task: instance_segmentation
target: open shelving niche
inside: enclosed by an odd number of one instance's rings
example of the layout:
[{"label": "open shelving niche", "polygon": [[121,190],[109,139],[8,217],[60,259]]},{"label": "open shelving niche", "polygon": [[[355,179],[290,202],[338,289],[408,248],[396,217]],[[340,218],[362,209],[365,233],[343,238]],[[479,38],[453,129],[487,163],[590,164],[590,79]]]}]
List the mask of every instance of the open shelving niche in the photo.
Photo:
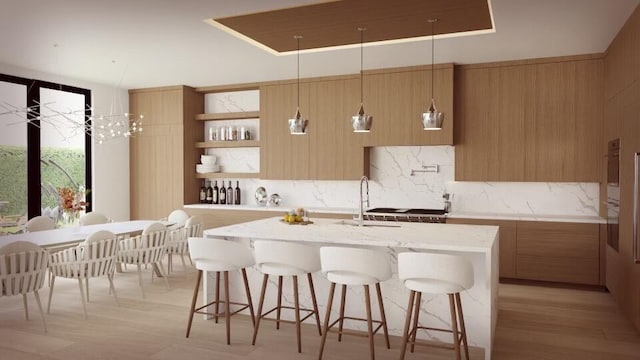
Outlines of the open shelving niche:
[{"label": "open shelving niche", "polygon": [[[221,172],[207,173],[196,173],[196,178],[201,179],[260,178],[260,131],[259,88],[254,86],[226,88],[222,87],[200,88],[195,90],[204,94],[204,113],[195,115],[195,121],[204,121],[204,141],[194,143],[197,149],[203,149],[202,154],[212,154],[218,157],[217,163],[221,166]],[[251,134],[251,140],[221,141],[210,141],[210,129],[230,125],[240,128],[242,126],[249,130]]]}]

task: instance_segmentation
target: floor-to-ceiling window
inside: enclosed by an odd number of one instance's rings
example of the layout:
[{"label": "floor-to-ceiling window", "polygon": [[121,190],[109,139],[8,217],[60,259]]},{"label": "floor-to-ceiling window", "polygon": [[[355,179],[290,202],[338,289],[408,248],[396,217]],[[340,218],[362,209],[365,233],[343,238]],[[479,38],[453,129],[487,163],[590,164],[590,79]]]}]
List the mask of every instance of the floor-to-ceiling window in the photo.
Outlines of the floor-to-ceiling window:
[{"label": "floor-to-ceiling window", "polygon": [[90,90],[0,74],[0,234],[19,232],[28,218],[43,214],[59,222],[62,216],[59,193],[61,189],[67,188],[86,197],[90,209],[91,166],[90,127]]}]

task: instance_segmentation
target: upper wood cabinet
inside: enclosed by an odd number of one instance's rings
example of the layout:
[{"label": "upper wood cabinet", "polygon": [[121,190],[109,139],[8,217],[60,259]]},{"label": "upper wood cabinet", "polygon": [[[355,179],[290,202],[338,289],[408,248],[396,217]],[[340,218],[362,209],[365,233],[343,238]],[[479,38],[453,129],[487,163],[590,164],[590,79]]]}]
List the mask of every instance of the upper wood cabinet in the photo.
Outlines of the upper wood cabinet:
[{"label": "upper wood cabinet", "polygon": [[591,58],[587,56],[579,59],[551,59],[536,63],[526,62],[462,66],[457,69],[455,92],[457,115],[455,133],[456,155],[456,181],[539,181],[562,182],[599,182],[601,165],[598,144],[602,142],[603,110],[603,66],[601,58]]},{"label": "upper wood cabinet", "polygon": [[193,122],[194,115],[203,111],[203,97],[191,88],[182,86],[160,88],[129,90],[129,106],[131,113],[144,115],[144,131],[130,139],[130,219],[158,219],[167,216],[170,211],[181,208],[186,203],[197,203],[200,180],[196,179],[192,170],[199,161],[199,154],[194,147],[194,143],[202,140],[204,130],[201,122]]},{"label": "upper wood cabinet", "polygon": [[433,77],[435,102],[439,111],[444,112],[445,116],[442,131],[423,131],[421,114],[426,112],[430,105],[431,97],[431,67],[423,66],[383,70],[366,71],[364,75],[364,103],[366,112],[374,116],[372,132],[367,137],[367,146],[436,145],[453,145],[454,114],[453,99],[454,69],[453,64],[435,65]]}]

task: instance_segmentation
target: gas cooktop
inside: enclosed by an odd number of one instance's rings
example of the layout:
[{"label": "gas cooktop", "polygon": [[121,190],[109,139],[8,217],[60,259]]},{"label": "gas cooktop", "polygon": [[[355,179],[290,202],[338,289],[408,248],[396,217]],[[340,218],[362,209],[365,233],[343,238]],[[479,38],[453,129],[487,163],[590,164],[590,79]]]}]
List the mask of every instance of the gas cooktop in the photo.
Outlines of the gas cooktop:
[{"label": "gas cooktop", "polygon": [[369,209],[364,212],[364,219],[367,220],[390,221],[416,222],[442,223],[446,223],[446,211],[442,209],[400,208],[372,208],[374,209]]}]

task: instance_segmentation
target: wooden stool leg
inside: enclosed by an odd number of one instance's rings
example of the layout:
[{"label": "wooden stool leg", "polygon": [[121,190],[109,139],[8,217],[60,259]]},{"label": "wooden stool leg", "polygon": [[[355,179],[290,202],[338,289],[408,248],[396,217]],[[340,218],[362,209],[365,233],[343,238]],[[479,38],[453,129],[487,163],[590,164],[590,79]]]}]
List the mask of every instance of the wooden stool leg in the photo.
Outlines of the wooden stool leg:
[{"label": "wooden stool leg", "polygon": [[342,285],[341,301],[339,319],[339,330],[338,341],[341,342],[343,327],[344,318],[344,314],[346,299],[346,285]]},{"label": "wooden stool leg", "polygon": [[455,308],[455,302],[453,294],[448,294],[449,298],[451,318],[452,328],[454,343],[454,347],[456,355],[456,360],[461,360],[460,344],[459,342],[457,324],[457,318]]},{"label": "wooden stool leg", "polygon": [[255,328],[255,315],[253,306],[252,301],[249,285],[245,268],[242,268],[241,270],[243,278],[248,305],[252,322],[252,323]]},{"label": "wooden stool leg", "polygon": [[372,316],[370,296],[369,289],[369,285],[364,285],[365,297],[365,301],[367,316],[367,322],[369,342],[370,352],[370,356],[371,360],[375,360],[375,354],[373,334],[373,329]]},{"label": "wooden stool leg", "polygon": [[268,284],[268,279],[269,275],[268,274],[264,274],[261,292],[258,309],[256,321],[254,327],[254,332],[253,336],[252,345],[255,345],[256,341],[261,318],[262,318],[262,313],[267,284]]},{"label": "wooden stool leg", "polygon": [[460,293],[456,293],[455,295],[458,312],[458,318],[460,325],[465,354],[466,359],[469,360],[469,354],[468,347],[466,330],[464,322],[463,312],[461,302]]},{"label": "wooden stool leg", "polygon": [[381,293],[380,283],[376,283],[376,287],[377,295],[380,311],[383,330],[385,337],[386,344],[388,349],[390,349],[390,345],[387,325],[386,318],[383,301]]},{"label": "wooden stool leg", "polygon": [[219,295],[220,291],[220,273],[218,270],[216,273],[216,285],[215,312],[215,322],[218,323],[219,305],[220,299]]},{"label": "wooden stool leg", "polygon": [[196,306],[197,298],[203,271],[202,270],[198,270],[197,278],[196,280],[196,284],[194,290],[191,304],[189,317],[186,335],[187,339],[189,337]]},{"label": "wooden stool leg", "polygon": [[279,275],[278,280],[278,288],[276,318],[276,328],[278,331],[280,326],[281,310],[282,288],[283,278],[283,277]]},{"label": "wooden stool leg", "polygon": [[315,292],[311,273],[308,273],[307,276],[312,300],[313,308],[317,325],[318,332],[321,337],[322,334],[321,326],[317,302],[316,296]]},{"label": "wooden stool leg", "polygon": [[300,312],[299,304],[298,283],[298,278],[295,274],[293,277],[294,306],[295,310],[296,333],[297,341],[298,353],[301,353],[301,335]]},{"label": "wooden stool leg", "polygon": [[332,282],[330,288],[327,304],[327,306],[322,336],[319,353],[319,360],[322,360],[323,352],[326,340],[330,318],[330,316],[332,305],[335,289],[336,284]]},{"label": "wooden stool leg", "polygon": [[410,351],[413,353],[415,349],[416,335],[417,337],[418,327],[418,323],[420,311],[421,299],[421,292],[417,292],[417,297],[414,309],[415,316],[413,324],[413,332],[411,342],[412,342]]},{"label": "wooden stool leg", "polygon": [[400,360],[404,359],[406,351],[406,347],[409,337],[409,329],[413,312],[413,305],[415,297],[416,292],[412,290],[409,297],[409,301],[406,312],[407,312],[404,329],[403,334],[403,338],[401,347]]},{"label": "wooden stool leg", "polygon": [[229,291],[229,273],[228,271],[224,271],[225,294],[225,318],[227,345],[230,345],[230,305],[229,300],[230,302],[229,296],[230,298]]}]

